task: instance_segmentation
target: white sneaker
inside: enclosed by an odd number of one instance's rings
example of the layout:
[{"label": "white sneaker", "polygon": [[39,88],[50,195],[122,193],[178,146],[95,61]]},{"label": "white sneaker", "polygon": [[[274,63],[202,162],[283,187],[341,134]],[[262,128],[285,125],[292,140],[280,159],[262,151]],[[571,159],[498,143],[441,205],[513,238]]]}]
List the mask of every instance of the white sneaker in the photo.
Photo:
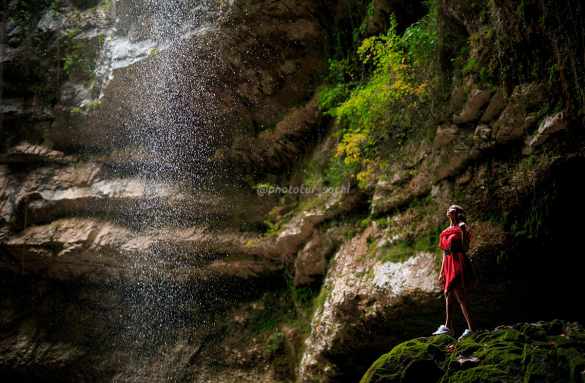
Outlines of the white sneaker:
[{"label": "white sneaker", "polygon": [[444,325],[440,325],[438,329],[434,332],[433,331],[432,335],[436,335],[449,334],[451,333],[451,330],[447,327]]},{"label": "white sneaker", "polygon": [[462,339],[473,334],[473,332],[469,329],[465,329],[461,336],[457,339],[459,340],[463,340]]}]

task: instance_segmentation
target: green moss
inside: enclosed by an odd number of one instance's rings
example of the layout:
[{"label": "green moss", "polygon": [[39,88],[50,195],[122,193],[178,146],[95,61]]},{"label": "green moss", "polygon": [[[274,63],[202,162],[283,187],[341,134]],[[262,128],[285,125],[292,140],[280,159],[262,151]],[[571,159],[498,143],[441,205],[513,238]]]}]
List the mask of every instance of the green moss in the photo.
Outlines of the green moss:
[{"label": "green moss", "polygon": [[495,366],[478,366],[462,371],[457,372],[452,376],[450,376],[446,382],[451,383],[497,383],[516,382],[516,380]]},{"label": "green moss", "polygon": [[414,245],[414,249],[418,252],[428,252],[440,254],[440,250],[438,246],[438,240],[441,229],[440,227],[436,227],[435,229],[417,236]]},{"label": "green moss", "polygon": [[375,256],[383,262],[403,262],[420,252],[440,253],[437,246],[438,234],[437,229],[431,232],[425,233],[417,236],[412,239],[404,239],[391,244],[386,244],[378,248],[376,243],[371,243],[369,253],[371,256]]},{"label": "green moss", "polygon": [[80,106],[70,107],[69,112],[73,115],[85,115],[89,113],[97,110],[102,106],[102,102],[98,99],[94,99],[87,102]]},{"label": "green moss", "polygon": [[264,353],[267,358],[272,356],[279,351],[284,347],[285,339],[285,335],[281,331],[277,331],[269,336],[266,341]]},{"label": "green moss", "polygon": [[583,373],[585,370],[585,349],[578,350],[569,346],[560,348],[557,351],[558,363],[565,368],[565,373],[560,376],[567,381],[572,382],[579,382],[579,379],[583,379]]},{"label": "green moss", "polygon": [[[379,382],[440,382],[444,383],[525,382],[581,382],[581,374],[585,367],[585,330],[577,325],[560,321],[553,321],[548,323],[522,324],[509,328],[480,332],[457,342],[452,338],[445,336],[414,339],[396,346],[391,352],[380,357],[365,374],[362,383]],[[479,362],[461,365],[457,360],[462,356],[475,356]],[[423,370],[430,370],[440,373],[431,378],[421,378]]]},{"label": "green moss", "polygon": [[[283,204],[277,206],[268,213],[262,224],[258,227],[256,229],[271,237],[277,236],[280,232],[293,217],[297,211],[297,209],[293,209],[294,205],[287,205]],[[256,185],[255,188],[260,195],[267,195],[267,193],[272,193],[272,191],[277,190],[275,186],[270,184],[265,183]]]},{"label": "green moss", "polygon": [[478,72],[480,66],[478,60],[474,57],[470,57],[464,66],[462,70],[465,75],[468,74]]},{"label": "green moss", "polygon": [[[443,356],[442,348],[454,340],[450,337],[445,335],[436,337],[414,339],[396,346],[392,351],[382,356],[377,360],[373,364],[360,381],[360,383],[382,383],[403,382],[405,377],[416,375],[420,382],[432,382],[441,376],[436,375],[440,372],[439,366],[442,362]],[[409,378],[408,381],[415,381]]]},{"label": "green moss", "polygon": [[255,310],[249,319],[247,329],[254,335],[268,332],[272,332],[282,323],[290,319],[295,317],[294,307],[290,303],[288,294],[278,290],[276,291],[264,294],[259,301],[262,305],[263,309]]},{"label": "green moss", "polygon": [[105,12],[109,12],[112,8],[113,4],[112,0],[101,0],[101,1],[98,5],[98,6],[101,10]]},{"label": "green moss", "polygon": [[296,287],[293,282],[293,278],[291,274],[288,279],[288,286],[290,295],[297,310],[302,310],[304,314],[312,314],[309,312],[306,311],[312,306],[313,301],[321,290],[317,287]]},{"label": "green moss", "polygon": [[325,208],[324,207],[327,201],[327,195],[321,194],[317,194],[319,195],[314,195],[308,196],[300,200],[300,201],[295,209],[295,213],[299,214],[299,213],[313,210],[321,208]]},{"label": "green moss", "polygon": [[310,332],[310,322],[314,312],[319,307],[318,302],[321,296],[325,296],[328,294],[327,289],[317,285],[305,287],[295,287],[293,281],[293,276],[287,273],[286,278],[286,289],[265,294],[261,299],[264,309],[257,311],[250,319],[249,324],[249,328],[253,334],[259,334],[276,331],[284,325],[297,329],[302,336],[307,336]]},{"label": "green moss", "polygon": [[377,258],[384,262],[403,262],[411,257],[416,253],[410,242],[402,240],[392,245],[385,245],[377,249],[376,254]]},{"label": "green moss", "polygon": [[556,355],[555,350],[546,350],[537,346],[526,345],[525,348],[522,362],[525,366],[524,382],[547,381],[555,381],[555,371],[550,370],[549,366],[552,364],[557,364]]},{"label": "green moss", "polygon": [[318,295],[313,301],[313,306],[315,310],[319,310],[323,307],[325,302],[329,296],[331,292],[331,288],[326,284],[324,284],[321,288],[321,289]]},{"label": "green moss", "polygon": [[389,226],[390,217],[388,216],[380,218],[374,220],[374,221],[378,227],[378,228],[383,229]]},{"label": "green moss", "polygon": [[[96,47],[88,41],[77,38],[80,33],[79,28],[71,28],[66,31],[65,35],[62,39],[61,44],[63,48],[62,65],[64,74],[69,77],[75,77],[76,79],[92,81],[95,77],[95,62],[97,54]],[[100,37],[96,43],[100,44]]]},{"label": "green moss", "polygon": [[101,100],[97,99],[89,101],[86,105],[86,109],[89,111],[94,111],[100,108],[102,104]]},{"label": "green moss", "polygon": [[[523,344],[525,343],[526,339],[520,331],[512,329],[506,329],[478,335],[474,337],[466,339],[459,345],[458,350],[463,354],[468,355],[472,354],[478,357],[484,364],[493,365],[497,365],[499,369],[518,373],[524,350]],[[455,363],[456,355],[451,356],[451,362]]]},{"label": "green moss", "polygon": [[394,377],[394,379],[398,379],[397,373],[391,374],[393,373],[387,374],[382,372],[384,367],[387,363],[390,357],[390,353],[381,356],[376,360],[364,375],[360,381],[360,383],[372,383],[377,381],[379,376],[384,374],[388,381],[391,381]]},{"label": "green moss", "polygon": [[106,35],[102,33],[100,33],[97,38],[98,40],[98,48],[102,50],[105,45],[106,39]]}]

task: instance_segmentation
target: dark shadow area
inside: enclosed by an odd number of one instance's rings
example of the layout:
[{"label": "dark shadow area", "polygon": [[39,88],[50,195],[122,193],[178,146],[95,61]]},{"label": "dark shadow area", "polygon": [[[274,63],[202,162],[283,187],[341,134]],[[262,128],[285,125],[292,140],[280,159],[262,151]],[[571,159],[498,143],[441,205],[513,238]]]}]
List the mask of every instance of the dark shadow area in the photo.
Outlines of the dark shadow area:
[{"label": "dark shadow area", "polygon": [[585,215],[584,187],[580,179],[585,168],[585,159],[575,158],[556,162],[536,187],[532,195],[528,196],[518,211],[512,216],[517,217],[508,228],[515,235],[510,252],[510,270],[515,277],[511,292],[515,299],[515,310],[518,317],[534,320],[544,320],[556,318],[579,321],[585,324],[585,315],[581,308],[585,259],[582,241],[584,237],[582,220]]},{"label": "dark shadow area", "polygon": [[[585,323],[585,318],[580,307],[582,288],[582,273],[585,262],[581,240],[583,236],[581,219],[585,214],[585,189],[579,179],[585,166],[585,158],[573,157],[558,160],[535,180],[535,186],[528,192],[523,191],[513,210],[496,212],[492,218],[502,225],[508,236],[504,243],[497,241],[491,246],[487,244],[471,255],[480,282],[470,293],[470,303],[475,324],[478,329],[490,329],[503,324],[560,319]],[[574,152],[573,142],[582,142],[580,137],[568,137],[563,147],[568,152]],[[455,320],[456,332],[460,332],[466,326],[458,309]]]},{"label": "dark shadow area", "polygon": [[187,342],[201,345],[200,352],[218,343],[229,329],[229,313],[243,303],[257,300],[265,291],[282,291],[287,287],[280,276],[268,276],[246,283],[236,279],[185,284],[177,284],[162,280],[149,282],[92,284],[51,280],[36,276],[19,275],[0,270],[0,341],[0,382],[83,382],[110,381],[123,367],[133,363],[139,366],[142,360],[162,358],[160,352],[172,345]]}]

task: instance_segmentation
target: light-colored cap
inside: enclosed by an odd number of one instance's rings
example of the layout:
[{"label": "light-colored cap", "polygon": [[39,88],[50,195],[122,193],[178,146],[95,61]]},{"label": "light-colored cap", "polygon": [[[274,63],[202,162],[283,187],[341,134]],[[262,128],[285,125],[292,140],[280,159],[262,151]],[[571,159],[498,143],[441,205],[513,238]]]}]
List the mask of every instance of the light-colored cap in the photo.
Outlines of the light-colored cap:
[{"label": "light-colored cap", "polygon": [[464,212],[464,210],[461,206],[454,204],[449,207],[447,211],[449,212],[454,211]]}]

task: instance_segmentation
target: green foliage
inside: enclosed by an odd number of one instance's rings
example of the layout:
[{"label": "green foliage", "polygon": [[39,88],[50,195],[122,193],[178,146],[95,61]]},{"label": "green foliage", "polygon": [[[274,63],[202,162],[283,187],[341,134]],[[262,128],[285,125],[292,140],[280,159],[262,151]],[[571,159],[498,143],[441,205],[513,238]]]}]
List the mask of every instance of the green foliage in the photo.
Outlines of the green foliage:
[{"label": "green foliage", "polygon": [[549,83],[552,83],[558,80],[560,76],[560,73],[558,64],[555,63],[555,64],[550,65],[550,66],[548,70],[548,79]]},{"label": "green foliage", "polygon": [[73,76],[75,75],[92,79],[95,64],[88,51],[89,50],[85,42],[77,38],[80,32],[80,30],[76,28],[67,30],[63,41],[64,51],[64,55],[62,59],[63,71],[67,76]]},{"label": "green foliage", "polygon": [[291,292],[292,298],[296,305],[303,307],[309,305],[312,301],[312,300],[315,295],[315,289],[307,287],[293,287]]},{"label": "green foliage", "polygon": [[273,330],[278,326],[282,319],[276,315],[267,315],[261,317],[255,318],[255,322],[252,323],[252,330],[257,333],[260,333]]},{"label": "green foliage", "polygon": [[360,64],[354,60],[350,60],[349,58],[344,58],[342,59],[329,59],[328,64],[329,68],[326,80],[328,83],[339,84],[350,84],[354,83],[359,80],[359,68]]},{"label": "green foliage", "polygon": [[349,172],[348,169],[339,158],[332,158],[328,165],[327,169],[326,167],[325,180],[326,184],[333,186],[337,186],[342,185],[346,178]]},{"label": "green foliage", "polygon": [[406,78],[402,62],[403,52],[400,46],[400,38],[396,32],[397,21],[393,17],[390,29],[385,35],[375,36],[364,40],[357,51],[358,56],[363,64],[373,66],[374,70],[373,75],[367,83],[356,88],[347,100],[332,112],[346,131],[338,150],[339,157],[347,154],[350,159],[350,163],[354,161],[361,150],[360,146],[367,144],[371,131],[383,116],[390,102],[403,96],[407,89]]},{"label": "green foliage", "polygon": [[64,72],[68,75],[70,75],[76,67],[77,68],[80,64],[80,58],[76,55],[69,55],[64,57],[63,62],[63,68]]},{"label": "green foliage", "polygon": [[[339,128],[339,141],[334,156],[342,161],[332,161],[327,170],[334,182],[340,184],[344,178],[357,178],[359,188],[367,188],[376,170],[376,163],[371,160],[377,157],[380,144],[393,136],[399,142],[406,136],[399,130],[412,128],[419,123],[427,123],[426,118],[415,120],[421,114],[415,112],[421,104],[429,101],[436,79],[434,75],[436,71],[438,42],[437,25],[437,7],[433,2],[429,2],[429,12],[423,19],[407,28],[401,35],[397,31],[397,21],[393,15],[390,21],[390,27],[386,33],[364,39],[356,49],[356,54],[352,59],[330,60],[329,68],[328,84],[319,91],[319,106],[326,115],[334,117]],[[369,75],[360,80],[359,68],[367,68]]]},{"label": "green foliage", "polygon": [[438,27],[437,22],[438,18],[436,13],[438,8],[434,4],[429,4],[429,12],[425,17],[408,28],[404,33],[401,39],[402,43],[405,47],[410,61],[418,68],[427,68],[432,67],[435,63],[438,46]]},{"label": "green foliage", "polygon": [[388,227],[389,223],[390,217],[386,216],[386,217],[379,218],[375,220],[376,225],[380,228],[383,229],[387,227]]},{"label": "green foliage", "polygon": [[71,28],[67,30],[66,29],[65,33],[67,40],[72,40],[76,38],[79,34],[80,32],[79,28]]},{"label": "green foliage", "polygon": [[470,52],[469,47],[469,42],[467,41],[463,43],[453,56],[450,58],[450,62],[453,68],[454,74],[458,74],[463,73],[463,68],[468,65],[469,56]]},{"label": "green foliage", "polygon": [[358,28],[355,28],[352,32],[352,38],[354,43],[359,41],[367,32],[369,19],[375,15],[375,9],[374,0],[368,2],[366,9],[365,17],[363,18],[361,23]]},{"label": "green foliage", "polygon": [[332,112],[337,107],[346,100],[350,93],[349,87],[345,84],[341,83],[342,84],[337,84],[329,85],[322,87],[318,90],[319,108],[327,115],[334,116]]},{"label": "green foliage", "polygon": [[462,70],[464,75],[477,72],[479,71],[479,64],[478,60],[474,57],[470,57],[464,66]]},{"label": "green foliage", "polygon": [[265,223],[267,227],[266,234],[270,236],[277,236],[280,231],[282,227],[282,223],[280,222],[273,222],[269,220],[265,220],[264,223]]},{"label": "green foliage", "polygon": [[85,57],[77,52],[74,52],[64,57],[63,62],[63,70],[66,75],[71,76],[75,74],[80,75],[84,77],[91,77],[93,68],[92,66]]}]

